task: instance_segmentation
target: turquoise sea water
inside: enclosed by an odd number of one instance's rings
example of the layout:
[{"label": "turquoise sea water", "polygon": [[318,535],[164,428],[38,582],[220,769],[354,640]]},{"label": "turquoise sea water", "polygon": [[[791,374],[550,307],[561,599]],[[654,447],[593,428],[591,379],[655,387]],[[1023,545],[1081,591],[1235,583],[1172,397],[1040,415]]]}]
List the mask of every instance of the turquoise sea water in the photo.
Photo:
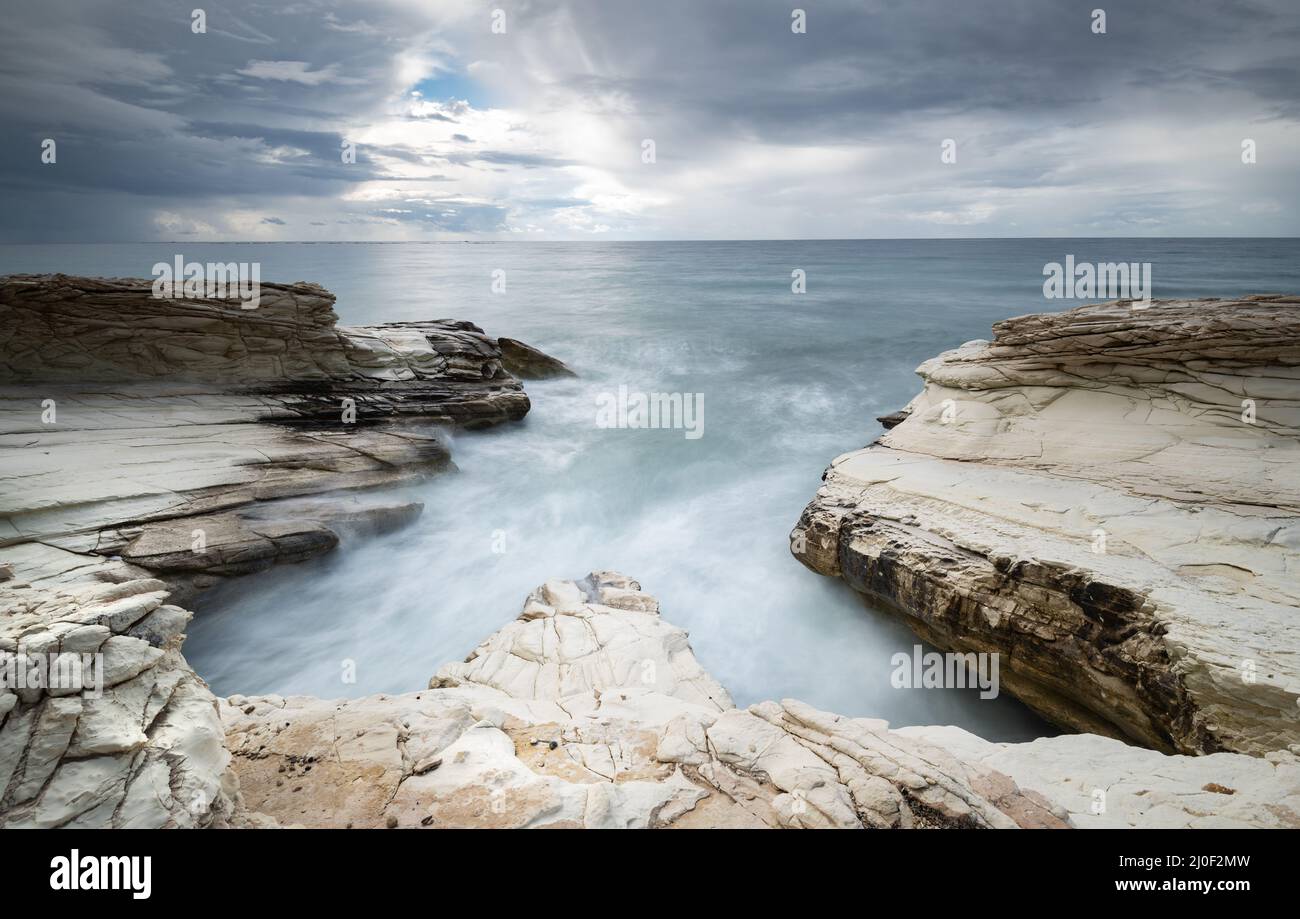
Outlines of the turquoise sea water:
[{"label": "turquoise sea water", "polygon": [[[992,739],[1014,741],[1051,731],[1011,698],[983,701],[973,691],[892,689],[890,657],[915,645],[912,633],[837,583],[810,573],[789,556],[787,535],[833,456],[865,445],[881,432],[874,416],[900,408],[920,389],[912,370],[923,360],[970,339],[989,337],[991,323],[1010,316],[1078,305],[1042,299],[1043,265],[1072,254],[1078,262],[1150,261],[1155,296],[1219,296],[1300,290],[1300,241],[1177,239],[719,242],[576,244],[521,243],[0,246],[0,271],[146,276],[157,260],[260,261],[263,280],[314,280],[335,292],[343,324],[451,317],[472,320],[492,334],[521,338],[569,362],[581,379],[528,383],[534,411],[521,424],[451,438],[460,474],[438,478],[412,491],[427,507],[421,520],[398,532],[348,544],[329,557],[237,582],[204,596],[186,644],[187,657],[218,693],[299,692],[334,697],[420,689],[442,662],[460,658],[517,613],[528,590],[549,577],[579,577],[596,567],[623,570],[660,598],[666,618],[688,630],[698,658],[744,704],[789,696],[844,714],[884,717],[896,725],[956,723]],[[624,384],[630,391],[703,393],[704,437],[687,440],[681,430],[619,430],[598,427],[596,398]],[[791,293],[791,270],[806,271],[807,293]],[[340,680],[344,659],[356,661],[356,683]],[[490,290],[497,269],[505,272],[505,293]]]}]

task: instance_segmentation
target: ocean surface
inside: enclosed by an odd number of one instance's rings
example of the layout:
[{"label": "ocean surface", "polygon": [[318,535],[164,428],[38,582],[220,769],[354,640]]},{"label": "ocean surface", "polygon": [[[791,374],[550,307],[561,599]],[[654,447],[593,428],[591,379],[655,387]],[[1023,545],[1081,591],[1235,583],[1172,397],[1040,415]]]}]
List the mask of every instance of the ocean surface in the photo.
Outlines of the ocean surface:
[{"label": "ocean surface", "polygon": [[[903,407],[920,388],[913,369],[924,359],[990,333],[991,323],[1013,315],[1071,308],[1079,301],[1043,299],[1043,265],[1062,260],[1150,262],[1156,297],[1300,291],[1300,241],[1194,239],[574,243],[0,245],[0,271],[146,276],[158,260],[259,261],[263,281],[311,280],[333,290],[344,325],[448,317],[472,320],[490,334],[520,338],[570,363],[580,379],[526,383],[534,406],[526,421],[485,432],[448,435],[460,473],[437,478],[408,492],[426,504],[423,516],[408,528],[366,540],[351,540],[330,556],[231,583],[203,596],[185,646],[188,660],[219,694],[279,692],[336,697],[422,689],[441,663],[462,658],[489,634],[516,616],[528,591],[549,577],[579,577],[600,567],[624,571],[661,599],[664,617],[688,630],[699,660],[742,704],[790,696],[838,713],[883,717],[895,724],[957,724],[996,741],[1025,739],[1055,732],[1009,696],[982,701],[975,690],[893,689],[890,658],[917,643],[910,631],[836,582],[808,572],[789,554],[786,537],[834,456],[867,444],[882,431],[874,417]],[[623,385],[631,392],[703,394],[703,436],[689,440],[680,429],[636,430],[599,427],[597,399]],[[806,272],[806,293],[791,293],[792,270]],[[505,271],[505,292],[490,289],[496,270]],[[344,682],[344,661],[355,662],[355,683]]]}]

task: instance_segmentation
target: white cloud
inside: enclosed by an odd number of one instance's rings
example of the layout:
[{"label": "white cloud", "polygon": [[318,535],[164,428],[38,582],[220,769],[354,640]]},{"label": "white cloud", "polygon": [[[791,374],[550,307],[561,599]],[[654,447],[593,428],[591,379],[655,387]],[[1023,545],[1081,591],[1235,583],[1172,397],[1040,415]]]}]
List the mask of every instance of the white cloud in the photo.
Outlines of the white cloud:
[{"label": "white cloud", "polygon": [[[101,28],[74,0],[44,0],[39,18],[0,34],[0,113],[16,136],[59,136],[60,169],[39,174],[67,194],[66,235],[79,235],[76,207],[101,215],[166,213],[150,223],[161,233],[189,232],[200,221],[217,234],[263,233],[412,238],[527,235],[545,238],[740,238],[1167,233],[1294,235],[1299,217],[1281,204],[1300,191],[1300,112],[1283,0],[1261,0],[1256,19],[1223,19],[1168,0],[1134,12],[1105,43],[1115,60],[1097,65],[1096,44],[1052,28],[1059,4],[1043,3],[990,32],[987,13],[1008,0],[983,0],[938,12],[923,0],[883,16],[850,0],[829,0],[816,12],[816,33],[794,38],[780,17],[770,29],[744,0],[688,7],[616,0],[579,7],[567,2],[511,8],[508,34],[491,33],[489,11],[472,0],[385,0],[360,14],[330,13],[333,3],[303,2],[268,8],[250,0],[234,0],[220,21],[246,41],[190,35],[183,14],[175,20],[183,47],[162,42],[125,12],[116,29]],[[42,190],[12,168],[1,177],[23,197],[10,213],[41,211]],[[275,42],[283,59],[249,59],[249,41]],[[1241,138],[1259,142],[1259,165],[1240,163]],[[940,163],[940,140],[958,140],[957,164]],[[356,164],[341,163],[339,139],[358,144]],[[0,231],[15,239],[27,232],[21,221],[0,219]],[[656,141],[657,163],[641,162],[644,138]],[[286,226],[261,223],[266,212],[285,216]],[[85,142],[102,155],[74,157]]]}]

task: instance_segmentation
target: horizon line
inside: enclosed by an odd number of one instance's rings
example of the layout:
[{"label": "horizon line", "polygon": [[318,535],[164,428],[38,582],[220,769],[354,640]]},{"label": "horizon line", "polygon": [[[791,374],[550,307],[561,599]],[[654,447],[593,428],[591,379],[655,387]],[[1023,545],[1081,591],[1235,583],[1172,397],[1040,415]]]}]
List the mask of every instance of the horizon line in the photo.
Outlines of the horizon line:
[{"label": "horizon line", "polygon": [[544,245],[726,243],[765,243],[901,241],[914,242],[1063,240],[1300,240],[1300,236],[1274,236],[1148,235],[1144,236],[981,236],[959,237],[814,237],[792,238],[707,238],[653,239],[482,239],[412,240],[333,239],[269,240],[208,240],[188,239],[92,241],[22,242],[3,241],[0,245],[23,246],[94,245],[310,245],[375,245],[540,244]]}]

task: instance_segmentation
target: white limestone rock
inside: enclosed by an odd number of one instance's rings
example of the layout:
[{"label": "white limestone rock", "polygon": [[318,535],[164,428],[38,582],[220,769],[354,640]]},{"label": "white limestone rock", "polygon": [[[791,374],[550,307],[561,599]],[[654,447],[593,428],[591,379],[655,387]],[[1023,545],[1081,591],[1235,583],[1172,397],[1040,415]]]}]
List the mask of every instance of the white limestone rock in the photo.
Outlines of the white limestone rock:
[{"label": "white limestone rock", "polygon": [[220,709],[245,805],[285,825],[376,827],[611,827],[734,826],[740,827],[1063,826],[1064,812],[1020,791],[1012,780],[988,767],[968,769],[943,752],[889,732],[885,722],[839,718],[790,700],[737,710],[724,690],[701,669],[681,631],[660,619],[657,602],[622,574],[600,571],[579,582],[550,580],[528,596],[521,616],[494,634],[464,663],[445,665],[424,692],[331,702],[303,697],[230,697]]},{"label": "white limestone rock", "polygon": [[[487,685],[515,698],[550,700],[620,689],[644,690],[685,700],[717,711],[733,707],[727,691],[703,670],[691,651],[685,632],[659,618],[655,601],[630,602],[629,597],[642,593],[619,575],[595,571],[585,583],[550,580],[528,596],[522,616],[493,635],[463,662],[445,665],[431,681],[430,686]],[[592,597],[619,601],[619,607],[588,601]]]},{"label": "white limestone rock", "polygon": [[[153,298],[150,280],[23,275],[0,278],[0,509],[0,651],[102,656],[102,686],[21,687],[0,692],[0,826],[221,826],[244,820],[213,696],[180,655],[189,595],[214,581],[328,551],[345,535],[401,526],[421,511],[418,503],[359,497],[359,490],[407,483],[451,467],[448,449],[427,427],[431,421],[475,427],[521,418],[530,406],[521,384],[503,368],[501,348],[475,325],[450,319],[351,329],[337,327],[332,294],[313,284],[263,284],[261,305],[246,311],[237,301]],[[343,417],[345,399],[361,424]]]},{"label": "white limestone rock", "polygon": [[898,610],[920,636],[946,650],[1001,653],[1003,687],[1064,727],[1129,739],[1168,752],[1240,751],[1260,754],[1300,744],[1300,441],[1300,299],[1274,296],[1238,300],[1156,301],[1145,310],[1120,302],[998,322],[993,342],[971,342],[921,365],[925,389],[876,445],[836,458],[792,535],[792,552],[811,569],[838,577],[884,606]]},{"label": "white limestone rock", "polygon": [[1274,752],[1261,757],[1224,753],[1201,756],[1167,755],[1096,735],[1063,735],[1021,744],[990,743],[957,727],[900,728],[897,733],[948,750],[962,762],[982,764],[1006,774],[1019,784],[1057,802],[1068,811],[1071,824],[1082,828],[1135,827],[1154,828],[1293,828],[1300,827],[1300,759],[1290,752]]}]

